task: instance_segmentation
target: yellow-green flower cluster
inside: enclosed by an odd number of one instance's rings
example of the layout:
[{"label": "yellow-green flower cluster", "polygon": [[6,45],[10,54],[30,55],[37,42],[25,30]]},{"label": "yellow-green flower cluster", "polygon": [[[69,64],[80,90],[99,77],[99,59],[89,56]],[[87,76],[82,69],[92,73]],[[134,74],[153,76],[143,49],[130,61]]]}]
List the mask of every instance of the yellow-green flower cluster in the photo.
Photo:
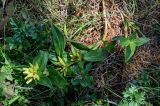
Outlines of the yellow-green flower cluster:
[{"label": "yellow-green flower cluster", "polygon": [[60,66],[60,70],[64,72],[64,76],[66,76],[67,70],[69,66],[61,57],[58,57],[59,63],[58,65]]},{"label": "yellow-green flower cluster", "polygon": [[71,48],[72,54],[70,54],[71,58],[71,61],[80,61],[81,60],[81,56],[79,52],[76,48],[73,47]]},{"label": "yellow-green flower cluster", "polygon": [[38,64],[32,65],[34,64],[30,64],[30,67],[28,68],[23,68],[24,71],[23,74],[27,75],[25,78],[26,81],[27,79],[26,83],[28,84],[34,80],[39,80],[40,79],[38,74],[38,70],[39,68]]}]

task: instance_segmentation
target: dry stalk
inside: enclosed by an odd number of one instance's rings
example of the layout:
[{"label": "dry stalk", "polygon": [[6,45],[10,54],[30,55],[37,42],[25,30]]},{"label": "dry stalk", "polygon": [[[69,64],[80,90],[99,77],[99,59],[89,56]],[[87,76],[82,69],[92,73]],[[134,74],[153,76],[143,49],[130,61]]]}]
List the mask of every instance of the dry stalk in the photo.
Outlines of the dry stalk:
[{"label": "dry stalk", "polygon": [[103,37],[103,41],[106,41],[106,39],[108,35],[108,29],[112,27],[111,26],[108,18],[110,17],[107,17],[109,13],[108,12],[107,8],[106,7],[107,1],[106,0],[102,0],[102,1],[103,15],[102,13],[104,21],[104,30]]},{"label": "dry stalk", "polygon": [[108,21],[106,12],[106,8],[105,4],[106,4],[105,0],[102,0],[103,13],[104,25],[104,29],[103,40],[105,40],[107,36],[108,30]]}]

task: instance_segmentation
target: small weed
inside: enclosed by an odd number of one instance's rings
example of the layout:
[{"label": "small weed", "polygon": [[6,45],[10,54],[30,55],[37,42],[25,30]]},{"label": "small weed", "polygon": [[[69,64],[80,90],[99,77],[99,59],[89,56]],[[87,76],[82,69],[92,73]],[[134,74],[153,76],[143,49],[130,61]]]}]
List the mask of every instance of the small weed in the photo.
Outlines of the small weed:
[{"label": "small weed", "polygon": [[128,90],[127,88],[125,92],[123,92],[123,98],[119,105],[117,106],[139,106],[143,105],[147,106],[151,106],[153,105],[149,104],[145,101],[145,93],[136,87],[134,86],[129,87]]}]

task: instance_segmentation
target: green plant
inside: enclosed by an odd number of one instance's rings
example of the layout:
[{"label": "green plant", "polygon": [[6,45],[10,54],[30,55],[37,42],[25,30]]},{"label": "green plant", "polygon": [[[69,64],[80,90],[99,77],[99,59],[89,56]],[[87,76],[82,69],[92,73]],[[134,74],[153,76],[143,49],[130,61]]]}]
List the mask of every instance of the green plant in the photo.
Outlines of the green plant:
[{"label": "green plant", "polygon": [[120,36],[118,36],[112,39],[115,40],[119,41],[119,43],[123,48],[124,46],[124,52],[125,62],[128,62],[135,52],[137,47],[138,47],[148,42],[150,40],[148,38],[144,37],[138,37],[138,34],[135,32],[133,32],[130,36],[126,37]]},{"label": "green plant", "polygon": [[[91,64],[87,64],[84,68],[84,62],[80,62],[77,64],[79,65],[72,68],[74,70],[73,73],[75,77],[75,79],[74,77],[71,81],[72,85],[76,86],[77,85],[81,85],[83,87],[91,87],[93,84],[93,76],[91,76],[90,77],[89,72],[91,68]],[[76,70],[77,69],[79,70]]]},{"label": "green plant", "polygon": [[0,91],[1,89],[0,94],[0,99],[2,102],[4,106],[10,106],[14,104],[19,104],[19,105],[23,104],[25,106],[29,103],[28,101],[21,93],[23,90],[19,87],[18,82],[15,78],[14,73],[15,70],[17,70],[17,66],[11,62],[11,61],[2,50],[2,48],[0,48],[0,57],[2,57],[4,61],[3,63],[1,59],[2,65],[1,67],[0,65]]},{"label": "green plant", "polygon": [[152,104],[155,105],[160,105],[159,99],[160,91],[159,87],[160,85],[159,81],[160,77],[159,78],[160,71],[159,67],[155,65],[150,66],[149,68],[145,69],[142,70],[139,74],[138,78],[131,83],[139,87],[145,91],[146,96],[145,96],[147,101]]},{"label": "green plant", "polygon": [[128,90],[127,88],[125,92],[123,92],[123,98],[121,102],[120,102],[118,106],[143,106],[141,105],[152,106],[146,102],[145,99],[145,93],[135,86],[132,86],[128,88]]},{"label": "green plant", "polygon": [[[16,81],[17,86],[23,85],[26,89],[30,87],[34,89],[38,86],[47,90],[47,94],[51,97],[56,98],[54,95],[55,93],[59,95],[60,99],[53,101],[59,104],[63,99],[61,98],[68,94],[70,90],[74,90],[79,96],[83,89],[92,87],[94,84],[94,80],[92,75],[90,75],[90,71],[94,62],[102,61],[105,57],[107,53],[106,49],[104,48],[92,47],[88,47],[80,43],[75,42],[66,40],[65,35],[54,25],[49,22],[41,22],[37,24],[30,21],[30,19],[26,18],[24,25],[22,21],[18,21],[14,19],[10,19],[10,24],[13,32],[13,36],[7,36],[5,41],[6,46],[1,49],[5,51],[6,55],[2,52],[4,59],[0,61],[6,61],[5,57],[9,57],[10,58],[9,62],[3,65],[1,69],[4,69],[4,66],[12,68],[11,73],[14,70],[19,71],[13,76],[12,82]],[[28,94],[25,94],[26,90],[20,89],[22,94],[24,94],[24,98],[28,96],[33,96],[31,88]],[[12,104],[16,103],[20,100],[21,96],[19,98],[19,93],[15,98],[14,96],[12,101],[15,100]],[[40,93],[37,98],[46,94],[44,93]],[[14,63],[12,67],[10,67],[12,62]],[[6,73],[6,69],[2,72]],[[1,78],[3,79],[5,77],[5,76]],[[50,104],[49,102],[45,104]]]},{"label": "green plant", "polygon": [[[133,81],[131,86],[127,87],[123,94],[123,99],[121,96],[125,83],[121,76],[123,68],[124,67],[121,55],[117,49],[117,40],[118,42],[118,49],[124,49],[125,62],[129,62],[138,47],[148,42],[150,40],[143,35],[144,32],[152,38],[152,35],[158,35],[160,31],[158,15],[159,0],[132,0],[128,1],[126,0],[103,2],[106,0],[47,0],[0,0],[0,19],[3,25],[3,17],[7,16],[8,21],[0,32],[0,105],[7,106],[58,106],[107,106],[111,105],[120,106],[152,106],[151,104],[156,106],[160,105],[160,91],[159,87],[160,83],[160,71],[158,61],[156,63],[157,67],[151,67],[147,65],[147,69],[139,70],[140,75]],[[106,41],[105,36],[111,36],[123,32],[123,36],[116,37],[110,42]],[[73,40],[77,40],[84,42],[89,40],[98,41],[92,45],[88,46]],[[104,36],[101,41],[99,38],[103,30]],[[149,48],[154,49],[156,45],[152,44]],[[138,37],[139,32],[143,37]],[[156,46],[160,46],[158,40]],[[155,64],[148,61],[151,65]],[[158,16],[153,16],[154,13]],[[151,25],[156,25],[155,28]],[[62,32],[59,28],[60,28],[64,31]],[[102,21],[104,21],[104,26]]]}]

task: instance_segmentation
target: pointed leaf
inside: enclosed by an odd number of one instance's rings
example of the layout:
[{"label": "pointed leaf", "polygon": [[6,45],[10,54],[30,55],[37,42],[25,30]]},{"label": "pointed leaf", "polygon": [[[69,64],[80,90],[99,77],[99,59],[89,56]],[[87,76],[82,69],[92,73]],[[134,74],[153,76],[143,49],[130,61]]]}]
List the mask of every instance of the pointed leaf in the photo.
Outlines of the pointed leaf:
[{"label": "pointed leaf", "polygon": [[52,83],[48,77],[47,76],[43,76],[43,78],[42,76],[38,82],[39,84],[47,87],[51,89],[51,91],[53,91],[53,87]]},{"label": "pointed leaf", "polygon": [[34,66],[36,64],[40,65],[39,66],[39,71],[40,73],[39,74],[41,75],[45,69],[48,61],[49,55],[50,54],[46,51],[40,51],[39,55],[35,57],[35,59],[33,61]]},{"label": "pointed leaf", "polygon": [[88,49],[90,48],[85,45],[81,43],[75,42],[71,42],[72,45],[76,48],[80,50],[90,50]]},{"label": "pointed leaf", "polygon": [[85,61],[96,62],[104,60],[107,54],[107,53],[104,49],[100,48],[99,49],[90,51],[85,53],[83,58]]},{"label": "pointed leaf", "polygon": [[128,62],[133,55],[136,49],[136,45],[133,43],[134,44],[130,44],[130,46],[126,47],[125,50],[125,62]]},{"label": "pointed leaf", "polygon": [[49,55],[49,60],[50,60],[52,64],[56,65],[58,61],[57,58],[56,54],[53,52],[52,51]]},{"label": "pointed leaf", "polygon": [[136,41],[137,46],[140,46],[148,42],[149,42],[150,39],[145,37],[143,38],[138,38]]},{"label": "pointed leaf", "polygon": [[49,76],[48,77],[52,83],[52,84],[61,89],[65,89],[67,85],[67,81],[60,73],[60,72],[51,67],[49,67],[48,70],[49,72]]},{"label": "pointed leaf", "polygon": [[55,25],[50,26],[52,27],[51,31],[52,29],[52,37],[54,45],[54,48],[58,56],[62,57],[62,55],[64,51],[65,47],[65,41],[66,43],[64,35]]}]

